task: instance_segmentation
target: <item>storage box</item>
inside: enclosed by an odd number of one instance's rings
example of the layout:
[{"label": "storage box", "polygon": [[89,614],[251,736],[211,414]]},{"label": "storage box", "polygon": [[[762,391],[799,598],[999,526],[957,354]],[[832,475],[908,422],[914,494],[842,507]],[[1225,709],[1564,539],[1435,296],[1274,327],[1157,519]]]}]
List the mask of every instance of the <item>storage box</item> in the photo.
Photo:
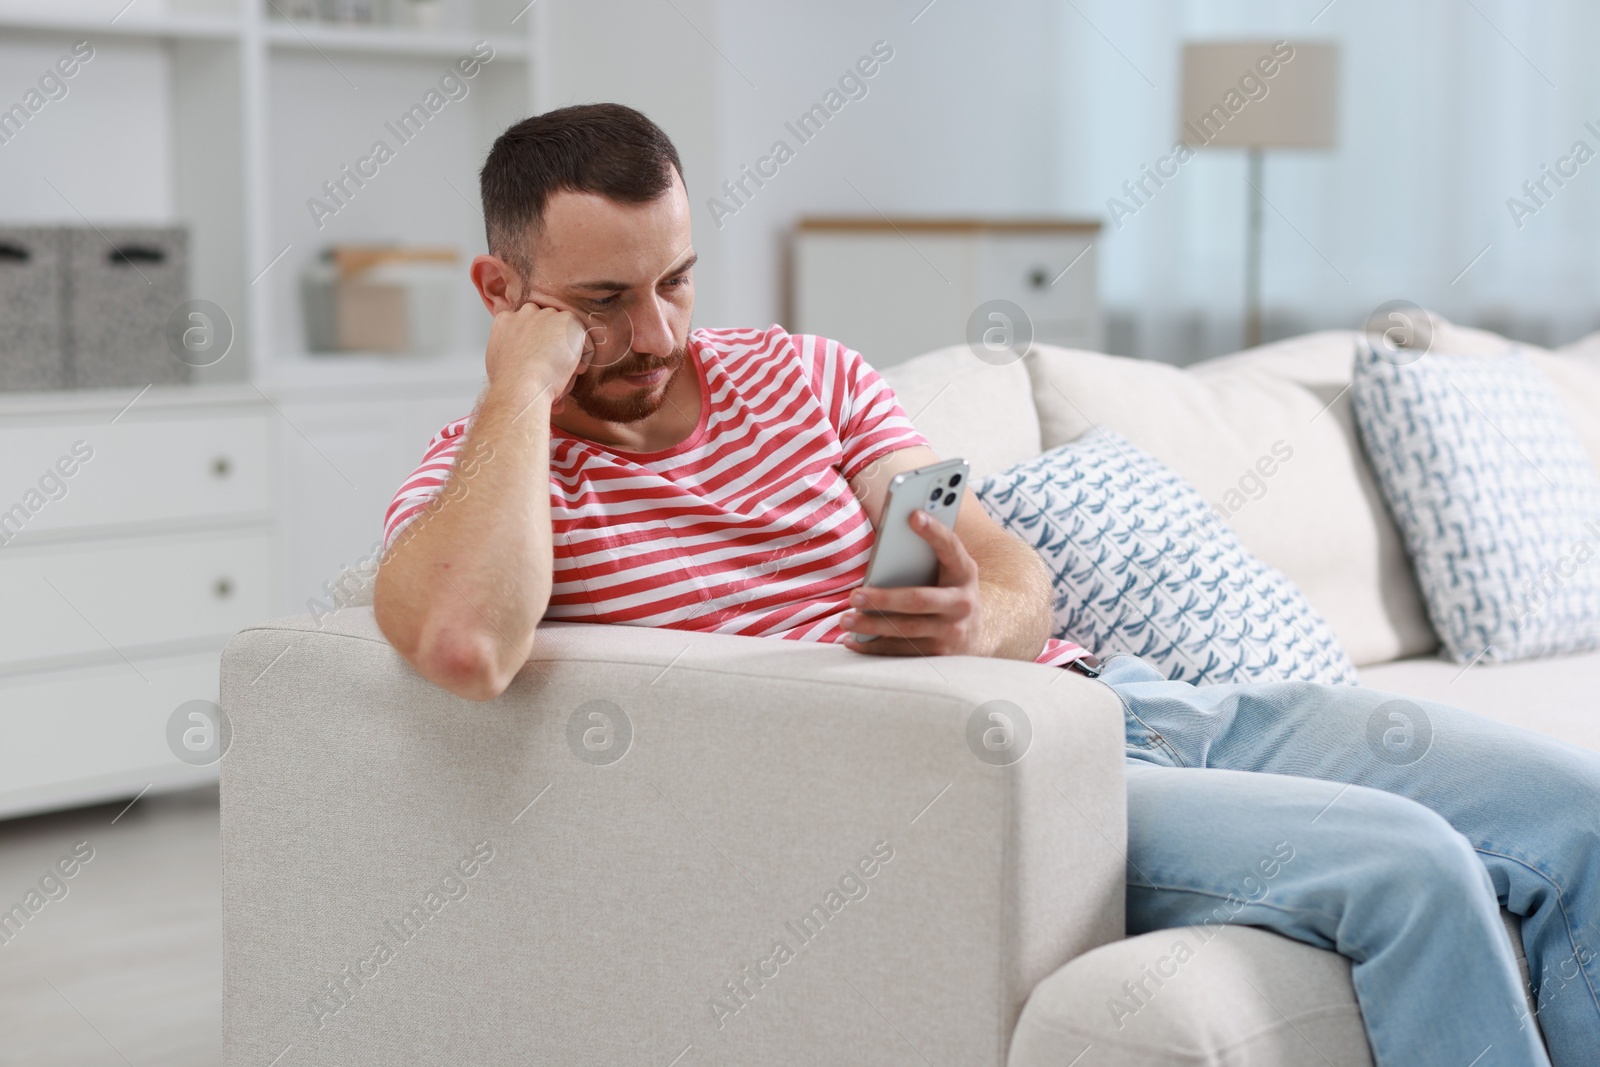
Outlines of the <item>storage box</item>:
[{"label": "storage box", "polygon": [[65,388],[68,382],[62,346],[62,237],[60,229],[39,227],[0,227],[0,390],[40,390]]},{"label": "storage box", "polygon": [[300,276],[307,348],[311,352],[368,352],[436,354],[446,351],[451,339],[456,288],[459,284],[454,248],[401,248],[344,246],[330,249]]},{"label": "storage box", "polygon": [[73,227],[66,231],[65,329],[64,334],[68,386],[82,388],[183,384],[190,380],[191,369],[168,348],[165,332],[166,321],[188,297],[186,230],[181,228],[131,227]]}]

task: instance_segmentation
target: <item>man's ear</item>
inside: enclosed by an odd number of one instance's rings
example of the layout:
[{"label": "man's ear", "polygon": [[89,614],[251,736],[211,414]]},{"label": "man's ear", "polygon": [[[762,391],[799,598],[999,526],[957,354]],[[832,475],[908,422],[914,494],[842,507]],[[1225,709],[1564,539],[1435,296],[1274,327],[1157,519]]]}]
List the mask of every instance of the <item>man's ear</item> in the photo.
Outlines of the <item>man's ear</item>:
[{"label": "man's ear", "polygon": [[522,280],[514,269],[499,256],[485,254],[474,257],[470,267],[470,275],[484,305],[492,314],[515,309],[520,306],[523,286]]}]

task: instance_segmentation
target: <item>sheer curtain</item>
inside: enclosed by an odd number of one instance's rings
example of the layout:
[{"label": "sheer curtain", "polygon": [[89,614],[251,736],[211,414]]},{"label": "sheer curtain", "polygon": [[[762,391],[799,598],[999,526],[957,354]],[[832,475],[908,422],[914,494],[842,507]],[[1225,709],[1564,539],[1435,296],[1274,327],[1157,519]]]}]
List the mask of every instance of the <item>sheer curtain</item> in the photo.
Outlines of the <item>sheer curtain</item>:
[{"label": "sheer curtain", "polygon": [[1539,344],[1562,344],[1600,327],[1600,66],[1592,54],[1600,35],[1600,6],[1589,0],[1332,0],[1271,3],[1246,0],[1064,0],[1057,26],[1062,61],[1056,69],[1062,210],[1097,214],[1107,222],[1099,250],[1111,350],[1180,364],[1241,346],[1247,165],[1242,150],[1202,150],[1134,213],[1113,224],[1107,200],[1172,148],[1177,134],[1181,43],[1191,39],[1249,38],[1335,41],[1341,46],[1340,142],[1334,151],[1268,151],[1265,168],[1264,295],[1268,339],[1320,328],[1357,326],[1383,301],[1407,298],[1461,323],[1479,325]]}]

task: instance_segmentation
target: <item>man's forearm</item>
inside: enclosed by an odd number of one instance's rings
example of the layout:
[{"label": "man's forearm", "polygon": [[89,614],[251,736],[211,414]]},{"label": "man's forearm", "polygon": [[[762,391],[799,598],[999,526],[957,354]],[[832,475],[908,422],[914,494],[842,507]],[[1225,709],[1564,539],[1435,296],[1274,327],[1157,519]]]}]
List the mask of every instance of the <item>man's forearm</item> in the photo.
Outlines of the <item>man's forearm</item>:
[{"label": "man's forearm", "polygon": [[1046,568],[1036,553],[1013,537],[984,546],[974,557],[978,565],[980,594],[983,602],[984,643],[993,650],[988,654],[996,657],[1031,661],[1039,655],[1052,631],[1051,588]]},{"label": "man's forearm", "polygon": [[552,552],[549,500],[549,389],[536,393],[514,385],[486,389],[459,453],[462,458],[428,511],[411,523],[385,555],[378,574],[374,604],[377,621],[390,641],[425,678],[462,696],[484,700],[499,694],[525,661],[551,594]]}]

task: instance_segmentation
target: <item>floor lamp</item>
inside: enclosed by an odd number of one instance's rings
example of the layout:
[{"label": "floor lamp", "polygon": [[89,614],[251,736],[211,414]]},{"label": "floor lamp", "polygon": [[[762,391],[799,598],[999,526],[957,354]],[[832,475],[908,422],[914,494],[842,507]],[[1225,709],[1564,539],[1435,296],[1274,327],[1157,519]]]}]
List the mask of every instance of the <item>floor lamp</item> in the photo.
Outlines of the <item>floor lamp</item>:
[{"label": "floor lamp", "polygon": [[1269,148],[1331,148],[1336,144],[1338,45],[1276,41],[1193,42],[1184,46],[1180,139],[1193,148],[1245,148],[1248,152],[1248,216],[1246,243],[1246,347],[1257,346],[1262,340],[1262,291],[1263,151]]}]

